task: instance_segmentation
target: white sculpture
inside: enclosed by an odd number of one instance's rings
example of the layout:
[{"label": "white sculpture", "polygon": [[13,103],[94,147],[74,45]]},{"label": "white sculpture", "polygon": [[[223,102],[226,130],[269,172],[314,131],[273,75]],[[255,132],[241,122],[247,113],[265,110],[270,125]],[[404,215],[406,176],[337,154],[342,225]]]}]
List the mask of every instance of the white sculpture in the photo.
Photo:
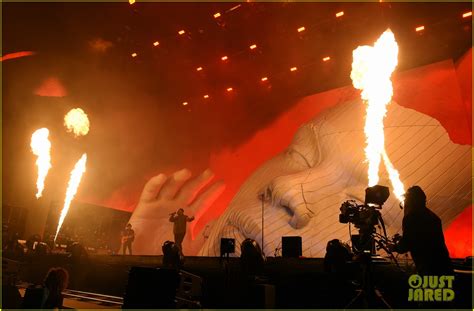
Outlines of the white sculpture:
[{"label": "white sculpture", "polygon": [[[326,242],[337,237],[345,242],[349,238],[347,225],[339,223],[338,216],[341,203],[349,199],[363,201],[367,184],[367,166],[364,153],[365,141],[364,128],[365,106],[361,101],[340,104],[300,127],[289,147],[260,167],[241,187],[222,216],[214,223],[206,240],[202,233],[192,241],[189,229],[183,244],[184,253],[206,256],[220,256],[220,239],[224,237],[237,239],[236,256],[240,251],[239,244],[246,238],[252,238],[261,244],[261,215],[262,202],[259,197],[263,197],[265,206],[264,251],[269,256],[280,246],[282,236],[303,236],[303,255],[310,257],[324,257]],[[438,121],[414,110],[402,107],[393,102],[389,106],[384,123],[385,127],[386,151],[406,188],[413,185],[420,185],[427,194],[429,208],[439,215],[446,227],[471,201],[471,146],[454,144]],[[209,170],[192,179],[189,170],[181,170],[168,177],[163,174],[154,177],[146,184],[139,202],[130,220],[136,233],[134,254],[161,255],[161,246],[165,240],[173,240],[172,227],[168,220],[169,214],[182,207],[188,215],[200,216],[224,190],[222,182],[212,182],[213,175]],[[389,235],[400,232],[403,212],[399,207],[399,203],[392,194],[381,210]],[[383,167],[379,184],[391,186]]]},{"label": "white sculpture", "polygon": [[[220,256],[220,237],[235,238],[238,246],[246,237],[261,242],[261,202],[258,195],[264,193],[265,207],[264,250],[267,255],[271,255],[279,247],[282,236],[296,235],[303,237],[303,255],[310,257],[324,257],[326,243],[330,240],[336,238],[346,241],[349,237],[347,225],[338,222],[340,204],[348,199],[356,199],[363,203],[367,181],[367,167],[364,154],[365,140],[364,131],[365,106],[360,100],[336,106],[300,128],[287,149],[261,166],[242,186],[222,216],[216,221],[207,240],[199,254],[205,256]],[[435,119],[411,109],[404,108],[393,102],[389,105],[384,123],[385,129],[386,149],[406,188],[413,185],[420,185],[427,194],[429,208],[441,217],[444,225],[449,224],[471,201],[471,146],[453,144],[444,129]],[[381,210],[389,235],[400,232],[403,213],[396,199],[392,194]],[[379,184],[390,186],[386,171],[383,167]],[[240,250],[236,246],[237,256]]]}]

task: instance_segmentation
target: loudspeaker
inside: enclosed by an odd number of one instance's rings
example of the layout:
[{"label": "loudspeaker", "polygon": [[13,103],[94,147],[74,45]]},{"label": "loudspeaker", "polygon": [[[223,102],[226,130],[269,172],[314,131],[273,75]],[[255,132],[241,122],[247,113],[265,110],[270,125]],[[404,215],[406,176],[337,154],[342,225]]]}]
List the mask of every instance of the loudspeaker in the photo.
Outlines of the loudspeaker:
[{"label": "loudspeaker", "polygon": [[236,252],[235,251],[235,239],[229,238],[221,238],[220,251],[222,257],[224,254],[228,254]]},{"label": "loudspeaker", "polygon": [[299,236],[285,236],[287,237],[282,237],[282,256],[285,257],[290,257],[297,258],[301,256],[302,256],[302,238]]},{"label": "loudspeaker", "polygon": [[179,272],[175,269],[162,269],[142,267],[132,267],[129,273],[129,277],[124,297],[122,309],[147,309],[151,308],[155,309],[160,308],[176,308],[176,304],[175,300],[177,288],[180,281]]}]

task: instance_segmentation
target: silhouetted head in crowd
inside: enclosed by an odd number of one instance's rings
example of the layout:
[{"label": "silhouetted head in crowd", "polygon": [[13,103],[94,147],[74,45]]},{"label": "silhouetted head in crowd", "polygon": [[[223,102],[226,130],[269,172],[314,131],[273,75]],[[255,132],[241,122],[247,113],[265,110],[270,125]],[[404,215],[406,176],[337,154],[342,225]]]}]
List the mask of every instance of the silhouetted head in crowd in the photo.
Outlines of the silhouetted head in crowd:
[{"label": "silhouetted head in crowd", "polygon": [[184,213],[184,209],[180,208],[179,210],[178,208],[177,214],[179,215],[183,215]]},{"label": "silhouetted head in crowd", "polygon": [[163,258],[163,265],[166,267],[175,268],[179,268],[181,267],[183,263],[183,259],[180,252],[179,248],[174,242],[170,241],[166,241],[162,246]]},{"label": "silhouetted head in crowd", "polygon": [[59,267],[55,267],[57,268],[51,268],[48,272],[44,280],[44,286],[48,288],[50,291],[59,292],[59,293],[66,289],[68,285],[69,279],[69,275],[67,270],[63,268]]}]

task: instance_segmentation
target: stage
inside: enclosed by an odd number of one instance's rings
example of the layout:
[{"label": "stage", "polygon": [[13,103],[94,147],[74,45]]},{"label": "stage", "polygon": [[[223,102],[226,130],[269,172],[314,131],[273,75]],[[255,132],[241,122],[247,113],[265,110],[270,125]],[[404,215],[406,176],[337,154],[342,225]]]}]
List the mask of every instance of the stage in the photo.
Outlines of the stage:
[{"label": "stage", "polygon": [[[351,264],[350,272],[343,276],[325,272],[322,258],[295,258],[269,257],[265,263],[264,276],[258,283],[272,290],[260,294],[268,297],[251,301],[246,299],[250,282],[243,274],[239,258],[186,257],[183,270],[202,278],[202,295],[200,300],[202,308],[212,308],[265,307],[264,301],[272,301],[274,308],[344,308],[358,292],[360,285],[360,263]],[[92,255],[78,262],[73,262],[67,256],[54,254],[42,257],[30,258],[21,265],[20,280],[32,283],[40,283],[50,267],[63,266],[70,271],[70,282],[69,289],[112,296],[123,297],[126,289],[129,272],[132,267],[142,267],[157,268],[162,267],[162,256],[150,256]],[[383,295],[386,301],[394,308],[415,308],[417,304],[408,302],[408,278],[413,272],[412,262],[400,260],[399,267],[385,260],[377,260],[372,264],[373,270],[372,274],[375,286]],[[464,269],[466,273],[456,273],[454,306],[458,308],[471,308],[472,276],[471,267],[463,267],[462,261],[458,260],[455,265]],[[155,285],[149,280],[143,280],[152,293]],[[382,304],[376,304],[372,307],[384,308]],[[356,303],[353,307],[363,307]]]}]

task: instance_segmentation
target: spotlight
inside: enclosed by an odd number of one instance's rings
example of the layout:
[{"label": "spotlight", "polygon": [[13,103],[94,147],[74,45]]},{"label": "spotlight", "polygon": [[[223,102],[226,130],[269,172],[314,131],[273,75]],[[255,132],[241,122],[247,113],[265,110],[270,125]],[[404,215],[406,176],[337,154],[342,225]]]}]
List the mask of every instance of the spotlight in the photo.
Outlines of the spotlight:
[{"label": "spotlight", "polygon": [[423,26],[418,26],[420,27],[416,27],[415,31],[416,29],[416,33],[417,32],[424,30],[426,28]]},{"label": "spotlight", "polygon": [[227,56],[223,56],[221,59],[223,61],[225,61],[229,58]]},{"label": "spotlight", "polygon": [[297,70],[297,67],[293,67],[289,69],[291,70],[290,71],[294,72],[295,71]]},{"label": "spotlight", "polygon": [[302,32],[305,31],[305,27],[303,25],[301,28],[300,26],[297,30],[298,32]]},{"label": "spotlight", "polygon": [[181,35],[185,34],[185,30],[181,30],[177,33],[180,35]]},{"label": "spotlight", "polygon": [[250,46],[251,51],[252,50],[257,48],[257,46],[258,45],[254,44]]},{"label": "spotlight", "polygon": [[326,57],[324,57],[323,60],[325,62],[330,60],[330,57],[328,56]]},{"label": "spotlight", "polygon": [[129,0],[129,4],[132,5],[135,3],[135,0]]},{"label": "spotlight", "polygon": [[465,13],[461,16],[464,18],[466,18],[472,16],[472,11],[470,11]]},{"label": "spotlight", "polygon": [[227,87],[227,92],[230,92],[234,90],[232,89],[234,88],[230,87],[228,89]]},{"label": "spotlight", "polygon": [[266,77],[262,77],[261,80],[263,82],[268,80],[268,78]]},{"label": "spotlight", "polygon": [[337,13],[336,12],[336,16],[337,18],[343,16],[344,14],[344,12],[342,11]]},{"label": "spotlight", "polygon": [[201,71],[204,69],[202,67],[198,67],[197,69],[196,67],[196,71]]},{"label": "spotlight", "polygon": [[157,41],[156,40],[153,44],[155,47],[159,45],[159,42]]},{"label": "spotlight", "polygon": [[134,53],[131,54],[132,57],[137,57],[138,54],[134,52]]},{"label": "spotlight", "polygon": [[183,102],[182,105],[184,106],[188,105],[188,102]]},{"label": "spotlight", "polygon": [[209,98],[209,94],[208,96],[207,94],[203,96],[204,99],[208,99]]},{"label": "spotlight", "polygon": [[213,18],[218,18],[222,15],[218,12],[213,15],[215,17]]}]

